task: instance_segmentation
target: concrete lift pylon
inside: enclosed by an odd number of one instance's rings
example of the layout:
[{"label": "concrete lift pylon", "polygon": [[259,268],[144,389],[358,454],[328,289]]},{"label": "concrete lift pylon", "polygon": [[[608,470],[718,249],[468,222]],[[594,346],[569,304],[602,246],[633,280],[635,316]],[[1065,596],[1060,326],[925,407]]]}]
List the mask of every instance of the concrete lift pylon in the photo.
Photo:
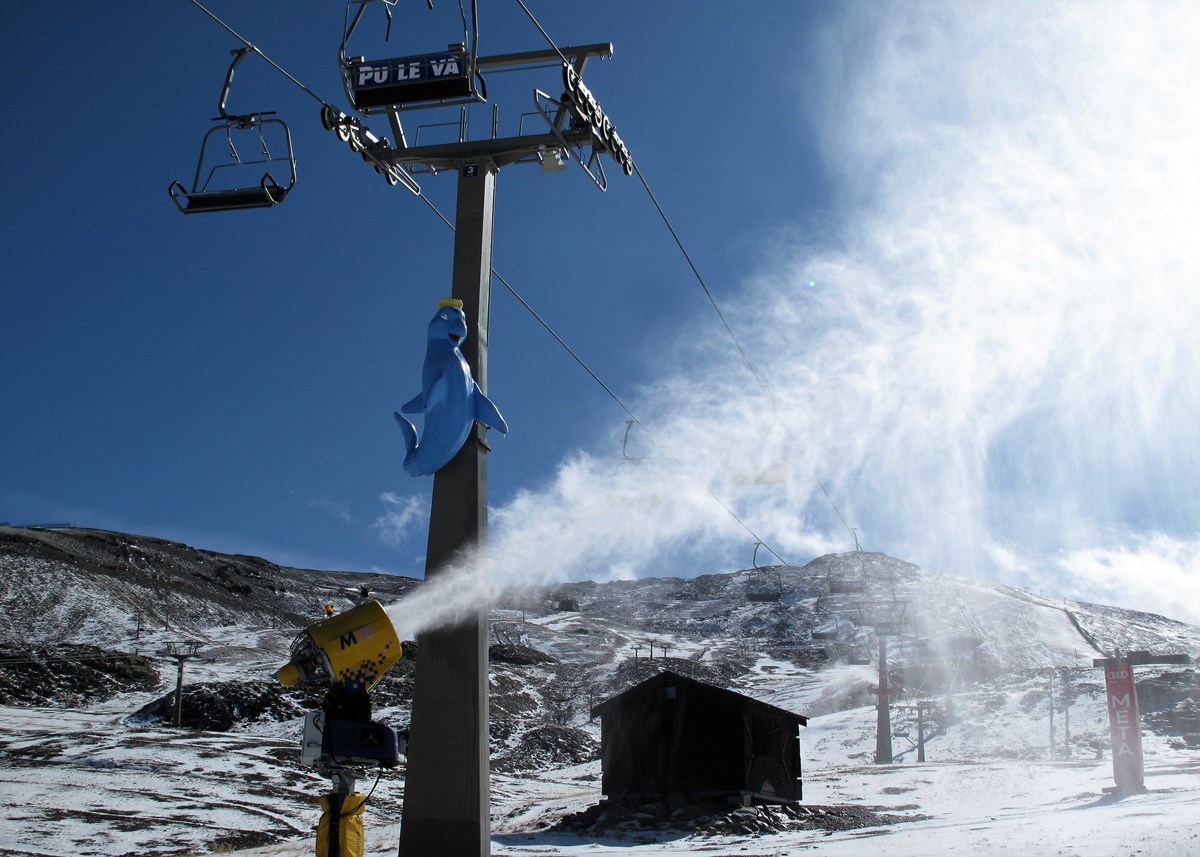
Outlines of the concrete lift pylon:
[{"label": "concrete lift pylon", "polygon": [[890,716],[891,698],[899,692],[900,688],[890,685],[888,679],[887,647],[886,640],[887,636],[898,636],[905,621],[907,601],[889,600],[857,602],[856,606],[859,612],[860,624],[874,629],[878,645],[878,684],[870,686],[870,692],[877,696],[877,738],[874,762],[881,765],[893,763],[892,738]]},{"label": "concrete lift pylon", "polygon": [[[414,695],[399,855],[485,855],[490,853],[490,808],[487,656],[488,620],[485,606],[456,626],[429,630],[420,636]],[[491,161],[464,163],[459,176],[452,296],[463,302],[463,309],[474,328],[461,350],[481,391],[487,392],[487,349],[494,194],[496,167]],[[426,581],[434,580],[459,551],[483,551],[487,535],[487,477],[485,428],[477,423],[466,443],[449,464],[435,474],[427,550]]]},{"label": "concrete lift pylon", "polygon": [[[487,650],[489,629],[486,605],[455,626],[431,629],[420,634],[398,857],[481,857],[490,854],[490,808]],[[397,109],[387,114],[398,146],[374,153],[381,165],[419,165],[458,173],[452,297],[461,301],[472,331],[460,349],[481,392],[487,393],[491,266],[496,174],[503,165],[530,161],[565,144],[578,147],[590,144],[607,152],[591,122],[587,122],[567,103],[550,133],[503,138],[488,139],[408,148]],[[487,542],[487,429],[476,423],[464,447],[434,477],[426,563],[426,581],[436,580],[456,557],[469,553],[482,558]],[[564,61],[558,51],[540,51],[478,59],[479,69]],[[565,55],[577,79],[588,57],[612,55],[611,44],[571,48]]]}]

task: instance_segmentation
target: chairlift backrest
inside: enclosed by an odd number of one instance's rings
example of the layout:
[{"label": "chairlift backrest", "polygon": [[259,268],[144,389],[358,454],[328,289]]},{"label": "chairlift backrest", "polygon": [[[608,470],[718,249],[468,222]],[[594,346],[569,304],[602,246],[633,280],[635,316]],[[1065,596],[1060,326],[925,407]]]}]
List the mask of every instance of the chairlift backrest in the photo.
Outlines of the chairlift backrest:
[{"label": "chairlift backrest", "polygon": [[392,8],[398,0],[349,0],[346,9],[344,34],[339,53],[341,72],[346,95],[355,110],[365,115],[407,109],[476,102],[484,99],[477,71],[477,24],[475,0],[471,0],[472,16],[470,23],[460,2],[463,29],[460,42],[449,44],[445,50],[422,54],[376,59],[350,55],[348,45],[369,3],[383,3],[390,31]]},{"label": "chairlift backrest", "polygon": [[[296,165],[290,130],[283,120],[269,117],[273,112],[234,115],[227,112],[226,105],[236,68],[252,49],[242,48],[231,52],[234,57],[227,72],[218,105],[219,116],[214,118],[215,124],[204,136],[195,174],[190,189],[175,180],[169,187],[169,194],[181,212],[187,214],[271,207],[280,204],[296,183]],[[210,154],[210,142],[223,136],[229,157],[222,159]],[[238,141],[251,143],[259,154],[246,159],[238,148]],[[268,142],[267,128],[278,129],[275,154]],[[279,171],[280,167],[286,169],[287,181],[281,184],[271,170]]]}]

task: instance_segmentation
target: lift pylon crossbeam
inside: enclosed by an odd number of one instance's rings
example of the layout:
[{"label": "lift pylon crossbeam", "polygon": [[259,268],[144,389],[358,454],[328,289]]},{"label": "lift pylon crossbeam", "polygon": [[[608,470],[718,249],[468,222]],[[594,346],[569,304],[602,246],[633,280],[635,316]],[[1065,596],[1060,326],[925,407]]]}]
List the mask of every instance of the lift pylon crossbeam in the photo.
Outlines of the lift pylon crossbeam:
[{"label": "lift pylon crossbeam", "polygon": [[[561,144],[556,134],[542,134],[404,148],[387,150],[378,154],[377,159],[382,163],[398,164],[419,163],[441,169],[448,169],[465,160],[488,159],[500,167],[527,158],[532,158],[545,149],[558,148]],[[584,144],[590,139],[590,132],[573,132],[572,139]]]}]

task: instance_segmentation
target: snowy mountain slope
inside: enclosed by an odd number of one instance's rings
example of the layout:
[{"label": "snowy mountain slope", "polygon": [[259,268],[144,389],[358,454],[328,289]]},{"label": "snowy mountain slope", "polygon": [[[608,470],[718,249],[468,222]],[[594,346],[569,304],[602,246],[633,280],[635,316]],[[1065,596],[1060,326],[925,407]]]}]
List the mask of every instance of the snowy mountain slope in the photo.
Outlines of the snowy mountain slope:
[{"label": "snowy mountain slope", "polygon": [[[1035,839],[1070,830],[1064,854],[1131,854],[1114,848],[1142,837],[1168,855],[1200,853],[1200,784],[1200,682],[1191,666],[1139,667],[1150,794],[1121,802],[1132,810],[1115,816],[1098,799],[1111,778],[1102,678],[1090,659],[1115,646],[1200,655],[1200,628],[1118,608],[1049,600],[1013,589],[936,575],[885,555],[852,553],[822,557],[802,568],[767,568],[693,578],[570,584],[510,594],[494,606],[491,667],[494,853],[712,853],[787,854],[821,843],[822,853],[849,853],[868,834],[886,836],[891,854],[931,854],[930,834],[999,854],[1003,841],[1027,841],[1026,854],[1040,854]],[[37,707],[0,704],[0,795],[13,810],[3,823],[0,854],[166,854],[254,848],[263,854],[308,854],[324,781],[298,762],[299,713],[313,700],[285,694],[272,679],[295,632],[320,616],[322,604],[352,605],[364,584],[385,601],[400,597],[419,583],[385,576],[279,568],[259,558],[219,555],[156,539],[95,531],[0,530],[0,639],[7,658],[32,643],[91,642],[114,651],[141,652],[162,676],[158,687],[81,697],[53,684],[62,668],[43,652],[48,700]],[[552,831],[556,821],[595,805],[601,798],[592,705],[664,667],[734,689],[813,718],[802,736],[807,815],[736,818],[711,834],[635,817],[607,827]],[[174,686],[175,664],[155,656],[169,641],[197,641],[201,656],[186,662],[185,706],[208,731],[177,730],[133,713],[161,709]],[[895,766],[873,766],[879,622],[897,623],[885,637],[890,682],[905,688],[892,712]],[[371,854],[393,853],[403,794],[403,766],[383,776],[371,800]],[[375,693],[377,717],[404,729],[411,697],[411,660],[390,672]],[[903,705],[933,701],[924,721],[928,763],[916,764],[916,716]],[[848,817],[873,813],[909,819],[898,825],[844,830]],[[200,703],[223,697],[223,730]],[[1088,833],[1093,823],[1112,826],[1111,842]]]},{"label": "snowy mountain slope", "polygon": [[40,529],[0,527],[0,639],[58,642],[117,643],[134,637],[139,626],[183,633],[217,626],[302,627],[318,617],[325,602],[340,610],[353,605],[362,585],[384,602],[398,599],[418,583],[412,579],[380,574],[304,570],[282,567],[257,557],[219,554],[156,538],[85,529]]}]

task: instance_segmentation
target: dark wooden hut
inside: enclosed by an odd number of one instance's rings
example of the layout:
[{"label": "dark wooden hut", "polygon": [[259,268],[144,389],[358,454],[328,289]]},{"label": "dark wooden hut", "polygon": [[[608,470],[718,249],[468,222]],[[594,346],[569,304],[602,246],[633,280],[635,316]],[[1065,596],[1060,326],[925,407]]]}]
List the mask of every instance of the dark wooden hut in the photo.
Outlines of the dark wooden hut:
[{"label": "dark wooden hut", "polygon": [[602,791],[611,801],[633,803],[663,800],[673,793],[694,801],[731,801],[737,803],[796,803],[802,798],[799,726],[807,725],[807,718],[730,691],[665,670],[593,708],[592,714],[601,718]]}]

